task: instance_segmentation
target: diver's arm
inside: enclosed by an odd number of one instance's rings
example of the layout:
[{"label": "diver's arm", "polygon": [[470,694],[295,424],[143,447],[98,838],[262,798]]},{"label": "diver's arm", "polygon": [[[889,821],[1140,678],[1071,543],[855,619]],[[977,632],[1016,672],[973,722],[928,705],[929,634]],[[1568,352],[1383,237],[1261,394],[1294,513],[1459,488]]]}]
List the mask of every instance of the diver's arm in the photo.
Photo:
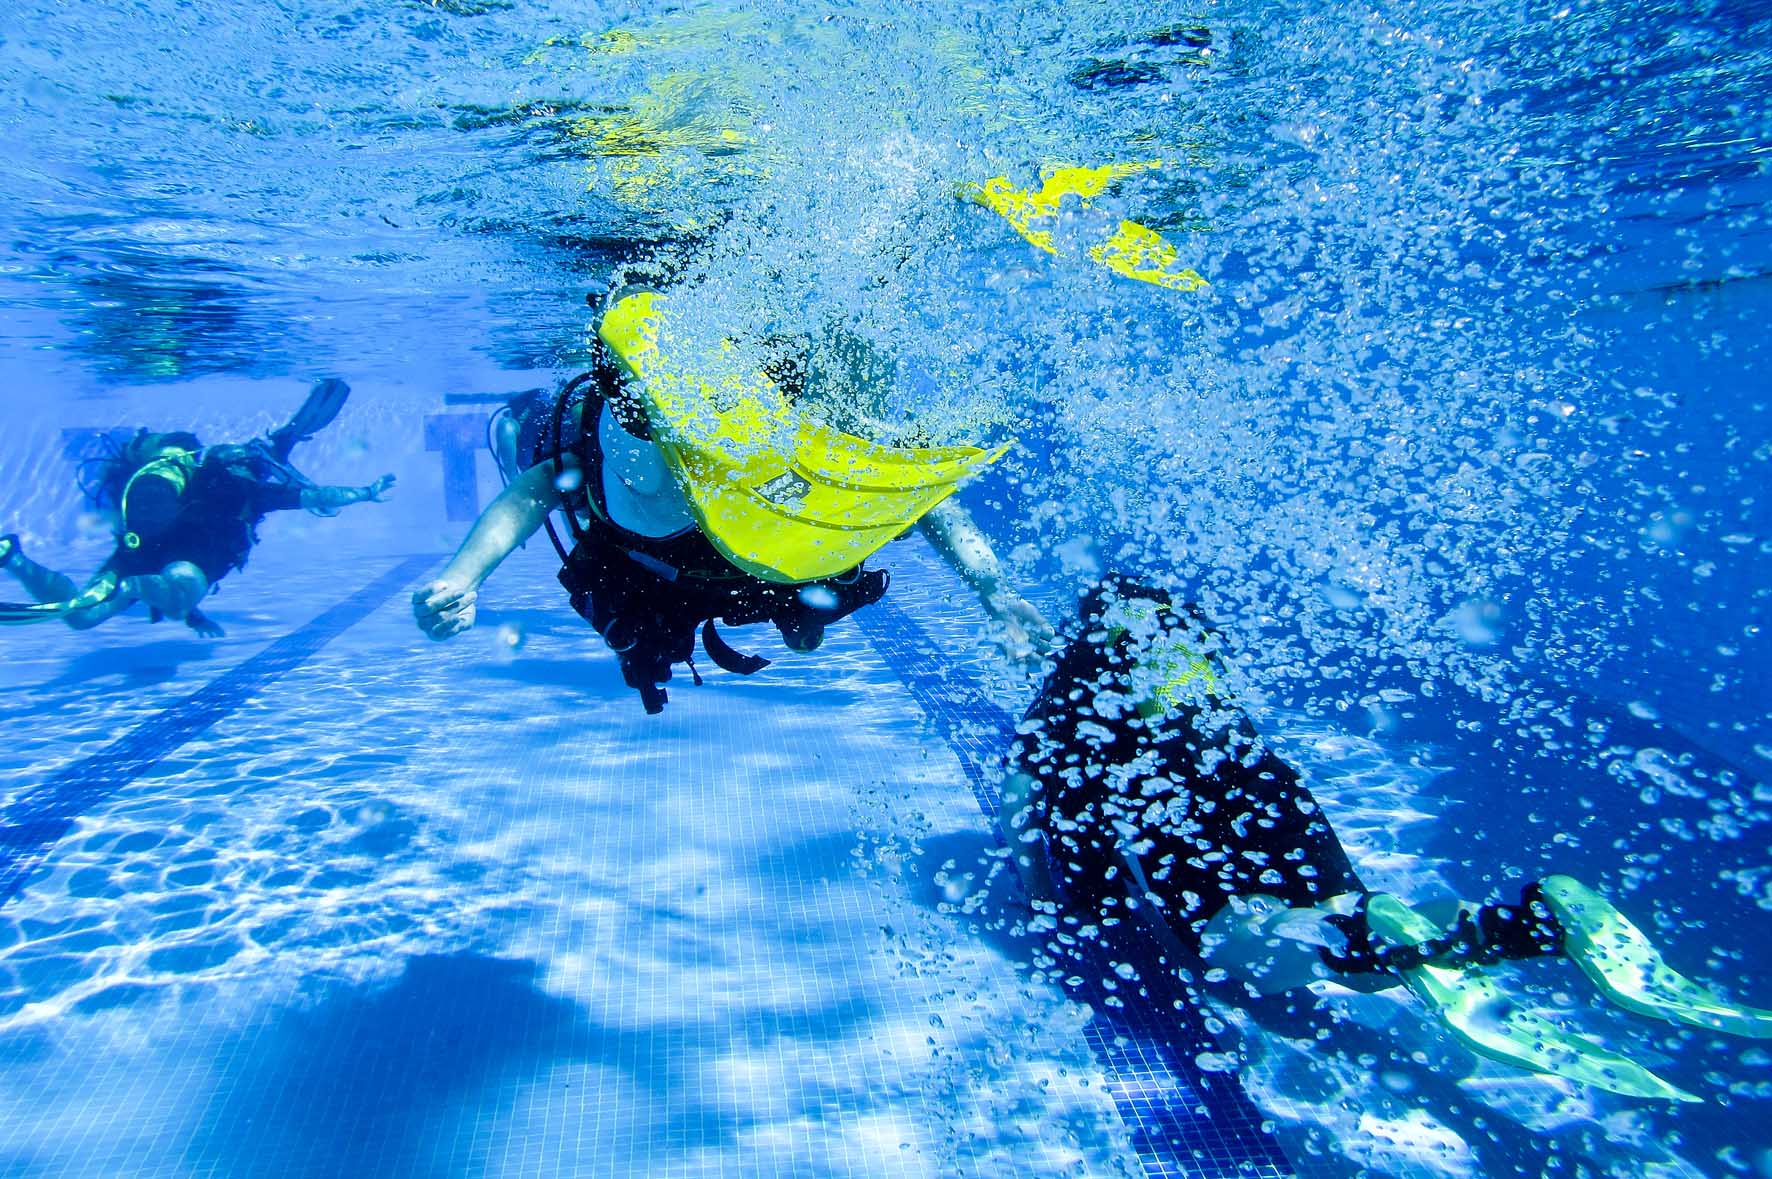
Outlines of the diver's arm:
[{"label": "diver's arm", "polygon": [[362,502],[386,502],[396,481],[392,474],[385,474],[369,485],[360,487],[334,486],[321,486],[305,488],[300,492],[300,507],[316,515],[327,516],[336,515],[343,507]]},{"label": "diver's arm", "polygon": [[939,552],[978,595],[987,612],[1007,631],[1006,649],[1012,658],[1025,662],[1038,659],[1050,649],[1056,632],[1035,606],[1005,583],[1000,562],[990,543],[966,510],[950,498],[926,514],[918,526]]},{"label": "diver's arm", "polygon": [[[557,464],[551,459],[537,464],[517,478],[485,509],[452,559],[437,578],[413,593],[414,618],[421,630],[435,640],[447,639],[473,626],[478,588],[505,558],[541,528],[551,510],[562,505],[562,497],[556,486]],[[563,460],[565,470],[577,470],[577,463],[570,458]]]}]

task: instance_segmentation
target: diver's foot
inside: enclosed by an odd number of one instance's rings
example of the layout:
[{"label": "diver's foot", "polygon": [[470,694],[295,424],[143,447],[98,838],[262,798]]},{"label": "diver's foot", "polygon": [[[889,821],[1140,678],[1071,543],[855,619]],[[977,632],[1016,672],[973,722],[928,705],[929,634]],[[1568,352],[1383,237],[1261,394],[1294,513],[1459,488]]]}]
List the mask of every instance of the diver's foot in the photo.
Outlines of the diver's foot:
[{"label": "diver's foot", "polygon": [[1634,1013],[1714,1031],[1755,1038],[1772,1038],[1772,1011],[1731,1002],[1673,970],[1647,936],[1604,898],[1571,877],[1552,875],[1539,883],[1540,894],[1563,929],[1563,950],[1609,1001]]},{"label": "diver's foot", "polygon": [[15,554],[21,551],[20,541],[16,533],[0,534],[0,569],[7,568]]}]

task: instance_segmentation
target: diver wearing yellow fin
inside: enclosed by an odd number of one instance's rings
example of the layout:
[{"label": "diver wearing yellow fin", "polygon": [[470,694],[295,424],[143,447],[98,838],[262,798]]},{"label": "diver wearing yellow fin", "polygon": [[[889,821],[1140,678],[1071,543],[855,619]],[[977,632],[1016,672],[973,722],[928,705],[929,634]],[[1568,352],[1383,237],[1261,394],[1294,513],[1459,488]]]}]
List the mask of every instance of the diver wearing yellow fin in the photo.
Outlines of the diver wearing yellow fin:
[{"label": "diver wearing yellow fin", "polygon": [[83,468],[82,479],[89,501],[115,525],[118,546],[102,568],[81,588],[67,576],[27,558],[16,535],[0,536],[0,564],[35,600],[30,603],[0,603],[0,626],[59,621],[79,631],[94,627],[139,602],[148,605],[152,619],[175,618],[205,637],[220,637],[224,631],[198,607],[222,577],[244,565],[257,537],[257,524],[272,511],[299,509],[330,517],[349,504],[384,500],[395,483],[389,474],[364,487],[319,486],[289,464],[292,448],[332,422],[348,399],[349,386],[331,377],[316,384],[290,423],[244,444],[204,447],[194,434],[141,432]]},{"label": "diver wearing yellow fin", "polygon": [[[888,542],[919,526],[976,591],[996,620],[1037,648],[1052,631],[1035,609],[1005,585],[990,545],[950,497],[961,481],[1002,454],[973,447],[895,447],[876,444],[808,419],[764,371],[744,371],[683,343],[666,296],[636,289],[613,296],[597,328],[593,369],[570,382],[557,397],[527,396],[491,424],[509,449],[510,484],[481,516],[441,576],[415,593],[412,608],[421,631],[441,641],[473,625],[478,588],[507,555],[545,526],[563,559],[560,576],[574,607],[618,654],[623,675],[650,714],[662,710],[675,664],[686,663],[699,684],[693,660],[697,635],[713,664],[740,675],[757,672],[767,661],[734,651],[714,625],[772,622],[791,649],[815,650],[827,626],[882,597],[888,577],[864,562]],[[570,546],[555,533],[549,514],[559,508],[567,521]]]},{"label": "diver wearing yellow fin", "polygon": [[1639,1098],[1699,1101],[1637,1062],[1530,1010],[1509,993],[1501,962],[1558,955],[1571,960],[1608,1001],[1633,1013],[1717,1032],[1772,1039],[1772,1012],[1733,1003],[1675,972],[1643,933],[1602,897],[1568,876],[1552,875],[1527,887],[1517,904],[1462,905],[1446,928],[1390,895],[1367,890],[1320,807],[1293,769],[1263,743],[1244,714],[1225,698],[1205,627],[1151,587],[1113,578],[1085,597],[1073,635],[1019,726],[1002,787],[1002,828],[1014,844],[1016,864],[1036,901],[1057,901],[1066,924],[1114,926],[1144,914],[1144,931],[1263,995],[1283,993],[1326,978],[1364,991],[1405,984],[1455,1038],[1479,1054],[1515,1066]]}]

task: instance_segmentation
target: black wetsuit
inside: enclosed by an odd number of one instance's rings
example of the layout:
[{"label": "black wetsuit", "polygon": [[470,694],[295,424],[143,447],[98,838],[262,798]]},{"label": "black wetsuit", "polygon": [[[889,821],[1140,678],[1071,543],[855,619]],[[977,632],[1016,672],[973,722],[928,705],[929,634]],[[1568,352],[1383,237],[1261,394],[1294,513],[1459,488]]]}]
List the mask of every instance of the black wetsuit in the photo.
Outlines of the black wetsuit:
[{"label": "black wetsuit", "polygon": [[804,651],[817,647],[825,626],[879,599],[887,589],[887,574],[859,567],[837,577],[803,585],[764,581],[736,567],[693,525],[667,537],[647,537],[613,522],[605,499],[602,451],[597,439],[602,414],[613,414],[631,435],[647,437],[645,418],[623,396],[611,361],[600,353],[597,368],[573,381],[555,397],[526,397],[510,406],[518,421],[518,461],[522,470],[569,454],[577,460],[583,481],[567,495],[571,548],[555,537],[564,562],[559,577],[576,609],[618,653],[625,682],[638,691],[648,713],[660,712],[668,697],[663,687],[676,663],[692,664],[698,628],[708,657],[722,669],[746,675],[761,669],[768,661],[734,651],[717,635],[714,619],[735,625],[772,621],[792,645]]},{"label": "black wetsuit", "polygon": [[242,447],[214,447],[204,453],[182,490],[172,481],[149,472],[136,480],[129,489],[125,527],[140,543],[134,547],[121,543],[105,567],[125,577],[158,574],[168,564],[183,561],[197,566],[212,585],[245,564],[257,537],[257,526],[270,512],[300,508],[302,491],[310,485],[260,443]]},{"label": "black wetsuit", "polygon": [[[1116,596],[1162,598],[1152,591],[1110,583],[1085,598],[1078,629],[1024,717],[1008,766],[1035,779],[1034,818],[1043,835],[1048,862],[1068,909],[1100,913],[1136,891],[1119,849],[1132,846],[1167,925],[1183,943],[1197,950],[1203,925],[1233,896],[1263,893],[1303,908],[1343,893],[1365,891],[1343,847],[1298,774],[1261,741],[1247,717],[1219,700],[1175,707],[1149,722],[1096,705],[1100,691],[1120,692],[1131,669],[1129,642],[1104,630],[1100,613]],[[1163,625],[1197,633],[1180,615],[1164,606]]]}]

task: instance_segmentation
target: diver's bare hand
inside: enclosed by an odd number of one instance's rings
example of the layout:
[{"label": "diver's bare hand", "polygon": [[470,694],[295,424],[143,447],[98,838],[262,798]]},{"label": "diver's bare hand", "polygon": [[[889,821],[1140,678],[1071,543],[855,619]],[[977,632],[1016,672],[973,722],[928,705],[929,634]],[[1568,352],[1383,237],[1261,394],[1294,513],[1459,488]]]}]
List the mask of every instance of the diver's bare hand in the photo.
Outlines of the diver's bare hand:
[{"label": "diver's bare hand", "polygon": [[390,497],[392,491],[396,484],[396,477],[390,473],[382,476],[362,489],[365,497],[368,501],[379,503],[386,502]]},{"label": "diver's bare hand", "polygon": [[205,638],[216,639],[225,637],[225,629],[197,608],[191,608],[185,616],[185,624],[198,635]]},{"label": "diver's bare hand", "polygon": [[415,620],[419,628],[432,640],[443,641],[465,631],[474,625],[477,609],[477,591],[471,587],[436,579],[413,593],[412,602]]},{"label": "diver's bare hand", "polygon": [[1004,630],[998,641],[1006,656],[1014,662],[1035,668],[1052,650],[1056,636],[1055,629],[1032,603],[1013,591],[1005,589],[999,589],[988,597],[985,603],[987,610]]}]

